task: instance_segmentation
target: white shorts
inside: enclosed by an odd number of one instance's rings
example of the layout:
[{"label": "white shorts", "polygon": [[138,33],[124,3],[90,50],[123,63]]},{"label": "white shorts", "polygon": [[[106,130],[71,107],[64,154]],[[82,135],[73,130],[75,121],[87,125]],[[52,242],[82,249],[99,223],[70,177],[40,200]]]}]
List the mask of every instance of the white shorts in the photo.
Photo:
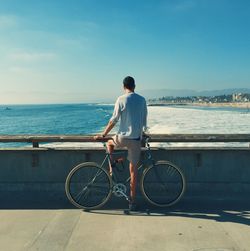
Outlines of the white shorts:
[{"label": "white shorts", "polygon": [[128,151],[128,155],[127,159],[134,165],[137,165],[140,160],[141,150],[141,140],[129,139],[118,136],[120,135],[117,135],[113,136],[115,147],[126,147]]}]

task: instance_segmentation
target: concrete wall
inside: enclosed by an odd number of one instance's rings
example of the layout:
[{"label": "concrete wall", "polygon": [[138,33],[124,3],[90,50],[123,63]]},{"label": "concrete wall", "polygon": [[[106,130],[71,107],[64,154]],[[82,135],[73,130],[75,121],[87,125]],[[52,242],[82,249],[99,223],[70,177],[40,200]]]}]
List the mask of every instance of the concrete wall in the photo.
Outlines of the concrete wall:
[{"label": "concrete wall", "polygon": [[[187,190],[185,196],[195,196],[223,198],[240,197],[244,197],[248,198],[250,193],[250,148],[238,148],[234,149],[224,148],[213,149],[203,148],[176,148],[174,149],[153,149],[153,155],[156,160],[164,159],[169,160],[176,164],[184,171],[187,182]],[[64,184],[67,175],[74,166],[85,161],[95,161],[100,163],[105,154],[103,149],[53,149],[39,148],[37,149],[0,149],[0,192],[16,192],[21,191],[37,195],[44,192],[51,196],[56,196],[65,199]]]}]

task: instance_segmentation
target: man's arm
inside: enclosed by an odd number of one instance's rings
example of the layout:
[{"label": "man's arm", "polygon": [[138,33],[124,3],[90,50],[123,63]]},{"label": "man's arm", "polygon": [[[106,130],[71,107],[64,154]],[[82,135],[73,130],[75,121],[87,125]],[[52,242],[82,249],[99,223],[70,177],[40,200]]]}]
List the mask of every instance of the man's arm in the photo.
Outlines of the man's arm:
[{"label": "man's arm", "polygon": [[112,122],[114,121],[109,121],[109,122],[106,127],[102,135],[104,137],[112,130],[115,125],[116,124]]},{"label": "man's arm", "polygon": [[96,140],[99,140],[105,137],[106,137],[107,134],[112,130],[115,125],[116,124],[111,121],[110,120],[106,127],[104,131],[101,135],[98,135],[94,136],[95,141]]},{"label": "man's arm", "polygon": [[121,113],[121,111],[119,103],[119,99],[116,100],[118,101],[116,101],[114,110],[113,115],[107,125],[104,131],[101,135],[101,136],[99,135],[98,137],[98,135],[94,137],[95,140],[105,137],[113,128],[118,121],[120,117]]}]

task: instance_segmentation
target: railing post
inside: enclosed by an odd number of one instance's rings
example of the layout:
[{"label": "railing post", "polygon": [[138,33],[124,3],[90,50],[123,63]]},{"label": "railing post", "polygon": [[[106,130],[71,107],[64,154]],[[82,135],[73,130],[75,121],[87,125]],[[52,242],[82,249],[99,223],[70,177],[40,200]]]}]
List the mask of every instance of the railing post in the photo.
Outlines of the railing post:
[{"label": "railing post", "polygon": [[33,146],[33,148],[39,148],[39,142],[32,142]]}]

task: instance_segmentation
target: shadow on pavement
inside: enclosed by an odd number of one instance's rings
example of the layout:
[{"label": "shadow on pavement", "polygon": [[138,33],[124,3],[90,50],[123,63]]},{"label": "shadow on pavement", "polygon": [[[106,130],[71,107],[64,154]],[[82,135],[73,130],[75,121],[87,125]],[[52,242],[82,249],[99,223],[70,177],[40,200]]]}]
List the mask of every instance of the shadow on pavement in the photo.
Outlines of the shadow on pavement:
[{"label": "shadow on pavement", "polygon": [[[183,198],[178,204],[168,208],[159,208],[151,206],[142,199],[138,201],[138,211],[129,213],[131,216],[164,217],[180,217],[211,220],[219,222],[230,222],[247,225],[250,225],[250,202],[247,198],[209,199],[195,197],[193,198]],[[72,209],[76,209],[67,199],[64,193],[53,194],[45,193],[35,193],[5,192],[0,194],[0,210],[53,210]],[[127,202],[123,199],[112,198],[105,207],[98,210],[84,211],[93,214],[116,215],[126,216],[123,211],[128,207]]]},{"label": "shadow on pavement", "polygon": [[[129,213],[132,216],[138,216],[161,217],[181,217],[197,219],[202,219],[211,220],[219,222],[228,222],[242,224],[246,225],[250,225],[250,202],[246,200],[206,200],[199,198],[188,198],[173,206],[168,208],[159,208],[149,205],[144,202],[140,202],[138,205],[138,211]],[[124,210],[122,209],[127,207],[126,203],[123,203],[123,207],[115,207],[110,204],[101,210],[96,210],[89,211],[87,212],[97,214],[118,215],[124,215]]]}]

